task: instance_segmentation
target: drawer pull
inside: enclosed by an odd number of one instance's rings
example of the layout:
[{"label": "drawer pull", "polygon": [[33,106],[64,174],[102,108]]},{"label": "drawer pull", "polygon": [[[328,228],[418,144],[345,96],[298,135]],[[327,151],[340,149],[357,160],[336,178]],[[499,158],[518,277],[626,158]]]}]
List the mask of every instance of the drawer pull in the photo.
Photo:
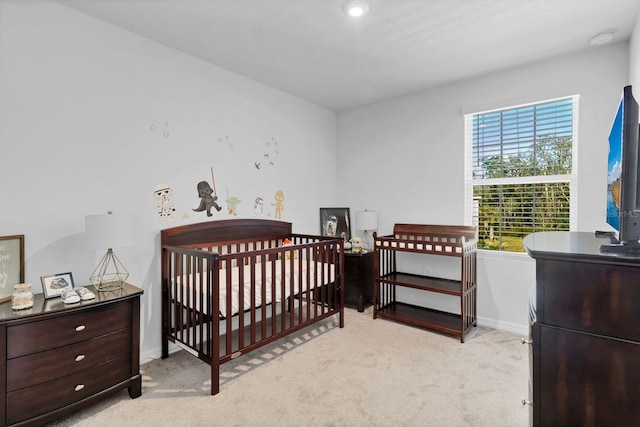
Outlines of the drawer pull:
[{"label": "drawer pull", "polygon": [[79,332],[80,331],[84,330],[85,329],[85,325],[82,325],[78,326],[74,329]]},{"label": "drawer pull", "polygon": [[524,344],[528,344],[532,345],[533,344],[533,340],[532,339],[528,339],[528,340],[524,338],[521,338],[521,343]]},{"label": "drawer pull", "polygon": [[85,357],[85,355],[84,354],[80,354],[75,357],[75,361],[78,362],[84,359]]},{"label": "drawer pull", "polygon": [[533,405],[533,401],[532,400],[528,400],[528,399],[523,398],[522,397],[521,402],[523,406],[527,405],[531,405],[531,406]]},{"label": "drawer pull", "polygon": [[84,384],[78,384],[77,386],[76,384],[74,391],[80,391],[85,388]]}]

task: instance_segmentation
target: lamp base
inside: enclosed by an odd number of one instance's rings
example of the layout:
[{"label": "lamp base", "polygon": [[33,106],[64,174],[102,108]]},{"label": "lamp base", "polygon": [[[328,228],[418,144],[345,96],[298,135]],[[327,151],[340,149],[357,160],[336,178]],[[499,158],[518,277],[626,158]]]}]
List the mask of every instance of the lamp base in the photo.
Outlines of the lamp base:
[{"label": "lamp base", "polygon": [[374,249],[373,238],[371,233],[367,230],[365,230],[363,234],[364,246],[365,249],[372,250]]},{"label": "lamp base", "polygon": [[90,281],[98,291],[110,291],[122,289],[129,274],[122,264],[116,256],[110,247],[107,252],[98,265],[90,277]]}]

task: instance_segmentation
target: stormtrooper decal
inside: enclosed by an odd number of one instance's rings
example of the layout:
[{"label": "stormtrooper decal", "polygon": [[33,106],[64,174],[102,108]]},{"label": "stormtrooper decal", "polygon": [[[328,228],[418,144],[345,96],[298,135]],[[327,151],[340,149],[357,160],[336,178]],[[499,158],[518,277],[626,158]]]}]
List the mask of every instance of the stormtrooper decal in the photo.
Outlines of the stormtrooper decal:
[{"label": "stormtrooper decal", "polygon": [[211,208],[215,208],[218,212],[222,209],[217,203],[217,195],[215,195],[214,191],[209,184],[205,181],[200,181],[197,185],[198,196],[202,199],[198,208],[193,209],[193,211],[200,212],[206,210],[208,217],[212,216]]},{"label": "stormtrooper decal", "polygon": [[157,204],[157,212],[160,217],[160,223],[164,224],[168,221],[173,221],[172,213],[176,210],[171,199],[172,191],[170,187],[166,184],[157,184],[154,188],[154,193],[156,198]]}]

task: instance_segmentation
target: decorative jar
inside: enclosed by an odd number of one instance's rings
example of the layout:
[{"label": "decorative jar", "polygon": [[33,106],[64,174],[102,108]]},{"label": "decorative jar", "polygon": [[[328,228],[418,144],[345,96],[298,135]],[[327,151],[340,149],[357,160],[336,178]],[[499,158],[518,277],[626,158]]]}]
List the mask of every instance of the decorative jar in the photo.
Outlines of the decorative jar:
[{"label": "decorative jar", "polygon": [[22,283],[14,286],[14,291],[12,295],[11,301],[13,310],[21,310],[28,309],[33,307],[34,301],[34,297],[31,288],[32,285],[29,283]]}]

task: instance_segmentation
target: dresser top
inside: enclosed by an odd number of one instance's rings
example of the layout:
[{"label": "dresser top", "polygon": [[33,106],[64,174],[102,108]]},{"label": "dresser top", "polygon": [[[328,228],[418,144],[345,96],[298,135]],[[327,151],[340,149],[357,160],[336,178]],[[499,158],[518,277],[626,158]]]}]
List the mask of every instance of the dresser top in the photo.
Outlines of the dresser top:
[{"label": "dresser top", "polygon": [[623,265],[640,266],[640,254],[636,255],[626,254],[602,254],[600,251],[600,246],[609,243],[609,238],[599,238],[595,237],[595,233],[587,232],[540,232],[528,235],[524,240],[524,246],[528,254],[535,259],[549,259]]},{"label": "dresser top", "polygon": [[71,312],[79,308],[83,309],[93,305],[101,305],[105,303],[131,298],[142,294],[143,290],[126,283],[122,289],[113,291],[99,292],[91,285],[85,286],[97,296],[94,299],[73,304],[64,304],[59,297],[45,299],[43,294],[34,294],[34,305],[30,309],[14,311],[11,306],[11,301],[0,304],[0,322],[16,320],[45,315],[46,314],[62,314],[66,311]]}]

